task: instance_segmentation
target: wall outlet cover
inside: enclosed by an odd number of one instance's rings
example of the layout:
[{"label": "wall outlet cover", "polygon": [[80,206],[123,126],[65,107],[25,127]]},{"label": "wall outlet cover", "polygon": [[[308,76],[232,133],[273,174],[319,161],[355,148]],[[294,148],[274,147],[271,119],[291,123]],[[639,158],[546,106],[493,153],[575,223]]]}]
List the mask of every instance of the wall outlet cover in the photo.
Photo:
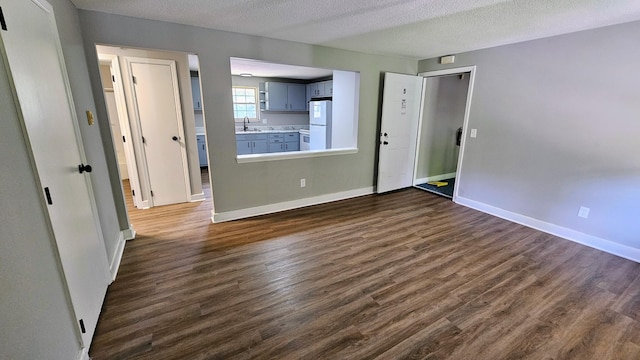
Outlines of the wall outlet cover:
[{"label": "wall outlet cover", "polygon": [[585,207],[581,206],[578,213],[578,216],[586,219],[588,218],[590,210],[590,208]]},{"label": "wall outlet cover", "polygon": [[303,188],[306,186],[306,179],[302,178],[300,180],[300,187]]}]

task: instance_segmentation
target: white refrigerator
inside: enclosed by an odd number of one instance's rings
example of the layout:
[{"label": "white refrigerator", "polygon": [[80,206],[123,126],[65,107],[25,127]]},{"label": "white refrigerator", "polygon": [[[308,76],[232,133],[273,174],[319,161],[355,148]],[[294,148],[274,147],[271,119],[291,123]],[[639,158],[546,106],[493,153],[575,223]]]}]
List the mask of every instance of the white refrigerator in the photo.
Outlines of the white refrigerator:
[{"label": "white refrigerator", "polygon": [[331,149],[332,118],[332,102],[329,100],[322,100],[320,101],[310,101],[309,111],[310,119],[310,150],[316,150]]}]

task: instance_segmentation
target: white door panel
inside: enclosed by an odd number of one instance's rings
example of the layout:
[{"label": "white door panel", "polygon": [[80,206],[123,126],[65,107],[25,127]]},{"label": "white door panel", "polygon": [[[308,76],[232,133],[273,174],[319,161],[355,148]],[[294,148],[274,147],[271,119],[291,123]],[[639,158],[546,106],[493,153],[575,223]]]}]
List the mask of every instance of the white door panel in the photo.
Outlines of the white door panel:
[{"label": "white door panel", "polygon": [[47,208],[74,312],[77,318],[79,331],[83,327],[81,338],[86,347],[91,342],[109,280],[108,263],[99,225],[92,202],[89,173],[80,174],[78,167],[83,161],[83,151],[72,102],[53,13],[50,5],[42,1],[30,1],[0,0],[0,5],[11,31],[0,31],[27,134],[35,161],[40,182],[48,191],[51,201]]},{"label": "white door panel", "polygon": [[146,161],[150,190],[154,193],[151,198],[153,206],[187,202],[189,189],[187,165],[178,86],[175,65],[174,61],[150,59],[139,59],[127,58],[131,73],[135,78],[133,86],[137,113],[144,141],[143,145]]},{"label": "white door panel", "polygon": [[384,85],[379,154],[377,193],[390,191],[411,186],[413,179],[413,173],[417,140],[417,131],[418,127],[422,92],[422,77],[401,74],[385,73]]}]

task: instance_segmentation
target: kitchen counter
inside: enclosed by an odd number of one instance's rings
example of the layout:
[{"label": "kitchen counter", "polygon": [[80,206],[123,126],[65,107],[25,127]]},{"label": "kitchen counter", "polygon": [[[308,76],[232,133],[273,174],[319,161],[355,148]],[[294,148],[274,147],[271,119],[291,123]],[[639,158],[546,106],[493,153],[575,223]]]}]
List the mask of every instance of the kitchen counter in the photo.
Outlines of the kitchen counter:
[{"label": "kitchen counter", "polygon": [[235,133],[236,135],[243,134],[258,134],[279,133],[298,133],[299,131],[298,129],[292,130],[294,129],[289,129],[285,130],[258,130],[240,131],[236,131]]}]

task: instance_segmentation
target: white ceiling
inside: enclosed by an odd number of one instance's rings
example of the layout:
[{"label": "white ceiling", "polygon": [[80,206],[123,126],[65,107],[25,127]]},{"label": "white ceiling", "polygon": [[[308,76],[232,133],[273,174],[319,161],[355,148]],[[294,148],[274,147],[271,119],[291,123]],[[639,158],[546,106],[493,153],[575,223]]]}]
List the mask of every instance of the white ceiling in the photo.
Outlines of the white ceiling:
[{"label": "white ceiling", "polygon": [[323,45],[368,53],[398,55],[421,59],[479,49],[632,21],[640,19],[640,0],[214,0],[71,0],[78,8],[123,15],[158,20],[312,44]]}]

